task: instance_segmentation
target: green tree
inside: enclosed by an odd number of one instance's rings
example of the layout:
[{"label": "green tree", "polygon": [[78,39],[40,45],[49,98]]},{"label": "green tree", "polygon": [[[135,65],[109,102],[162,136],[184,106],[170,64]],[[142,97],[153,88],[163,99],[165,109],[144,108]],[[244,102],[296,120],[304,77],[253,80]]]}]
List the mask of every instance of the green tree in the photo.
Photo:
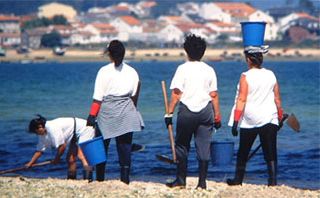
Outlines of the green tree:
[{"label": "green tree", "polygon": [[68,22],[66,18],[62,15],[55,15],[52,19],[52,23],[56,25],[68,25]]},{"label": "green tree", "polygon": [[52,24],[52,21],[49,19],[45,17],[41,17],[41,18],[34,19],[29,21],[27,21],[22,25],[22,29],[30,29],[38,27],[46,27]]},{"label": "green tree", "polygon": [[27,21],[22,25],[22,29],[30,29],[38,27],[48,27],[48,26],[53,24],[56,25],[68,25],[68,22],[66,18],[62,15],[56,15],[51,19],[44,17],[39,18],[28,21]]},{"label": "green tree", "polygon": [[57,32],[54,31],[48,34],[44,34],[41,39],[41,46],[46,47],[51,47],[51,48],[56,46],[60,46],[61,44],[61,39],[62,41],[61,35]]}]

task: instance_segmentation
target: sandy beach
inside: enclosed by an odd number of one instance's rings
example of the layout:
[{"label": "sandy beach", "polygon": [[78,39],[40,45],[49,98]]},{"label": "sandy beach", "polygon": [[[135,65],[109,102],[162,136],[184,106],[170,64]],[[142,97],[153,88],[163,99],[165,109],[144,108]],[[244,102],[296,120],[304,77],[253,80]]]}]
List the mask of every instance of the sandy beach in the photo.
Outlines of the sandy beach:
[{"label": "sandy beach", "polygon": [[[54,55],[50,49],[33,50],[27,54],[19,54],[14,50],[7,50],[5,57],[0,57],[0,62],[23,62],[21,63],[35,62],[58,61],[58,62],[85,61],[107,61],[108,59],[102,55],[102,50],[84,50],[73,48],[69,48],[63,56]],[[145,49],[133,50],[128,49],[126,52],[126,59],[136,61],[183,61],[186,57],[183,49]],[[269,53],[265,55],[265,59],[281,61],[284,60],[302,60],[311,61],[313,60],[320,61],[320,49],[288,49],[276,48],[274,49],[270,49]],[[239,60],[243,59],[243,49],[239,48],[210,49],[210,48],[206,50],[204,58],[205,61],[210,61]]]},{"label": "sandy beach", "polygon": [[244,184],[241,186],[235,186],[231,187],[224,183],[212,181],[207,181],[207,190],[196,190],[197,178],[188,176],[186,189],[171,189],[165,186],[165,178],[153,178],[148,176],[144,177],[136,178],[128,185],[123,183],[118,180],[114,179],[107,180],[103,182],[95,182],[89,183],[84,180],[75,180],[55,179],[51,178],[45,179],[36,179],[21,177],[0,177],[0,197],[84,197],[166,197],[179,197],[183,198],[192,197],[196,198],[205,197],[238,197],[253,198],[272,197],[276,198],[283,197],[297,198],[306,197],[320,197],[320,190],[312,190],[298,189],[283,185],[274,187],[270,187],[263,185]]}]

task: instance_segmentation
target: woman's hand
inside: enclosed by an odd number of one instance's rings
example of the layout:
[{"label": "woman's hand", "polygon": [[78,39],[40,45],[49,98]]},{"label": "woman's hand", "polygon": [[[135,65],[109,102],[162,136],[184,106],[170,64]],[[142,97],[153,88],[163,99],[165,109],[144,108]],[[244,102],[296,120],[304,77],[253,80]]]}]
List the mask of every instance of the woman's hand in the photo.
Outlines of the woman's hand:
[{"label": "woman's hand", "polygon": [[232,130],[232,134],[233,136],[237,136],[238,134],[238,130],[237,129],[238,125],[238,121],[234,121],[233,123]]},{"label": "woman's hand", "polygon": [[27,162],[29,163],[25,164],[25,168],[31,168],[33,164],[31,162]]},{"label": "woman's hand", "polygon": [[215,115],[214,122],[214,127],[216,130],[220,128],[221,128],[221,118],[220,114],[216,116]]},{"label": "woman's hand", "polygon": [[55,158],[54,161],[53,159],[51,163],[55,165],[59,164],[60,162],[60,158]]}]

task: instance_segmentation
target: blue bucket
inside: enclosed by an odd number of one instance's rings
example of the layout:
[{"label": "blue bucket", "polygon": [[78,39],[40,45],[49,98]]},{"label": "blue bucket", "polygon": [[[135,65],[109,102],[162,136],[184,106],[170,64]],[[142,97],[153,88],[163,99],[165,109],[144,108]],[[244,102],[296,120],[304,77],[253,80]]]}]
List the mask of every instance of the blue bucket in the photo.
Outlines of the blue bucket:
[{"label": "blue bucket", "polygon": [[243,43],[244,47],[251,46],[260,46],[264,45],[264,38],[266,22],[241,22],[242,31]]},{"label": "blue bucket", "polygon": [[94,166],[95,165],[106,161],[106,154],[102,136],[100,136],[93,139],[80,143],[79,144],[90,166]]},{"label": "blue bucket", "polygon": [[211,141],[211,157],[212,165],[220,166],[225,165],[230,165],[232,161],[234,152],[234,142],[229,141],[221,142],[217,142],[213,141],[212,143]]}]

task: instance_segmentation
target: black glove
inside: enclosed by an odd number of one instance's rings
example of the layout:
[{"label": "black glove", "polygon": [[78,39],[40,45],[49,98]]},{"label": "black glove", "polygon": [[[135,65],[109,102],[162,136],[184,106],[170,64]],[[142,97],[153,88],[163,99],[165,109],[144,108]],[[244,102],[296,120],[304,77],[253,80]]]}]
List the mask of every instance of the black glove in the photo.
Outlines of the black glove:
[{"label": "black glove", "polygon": [[221,128],[221,121],[217,121],[219,122],[214,122],[214,127],[216,130],[220,128]]},{"label": "black glove", "polygon": [[165,120],[166,127],[168,128],[169,125],[172,125],[172,120],[173,114],[165,114],[164,119],[165,117],[164,121]]},{"label": "black glove", "polygon": [[281,120],[279,121],[278,130],[280,130],[281,129],[283,125],[283,121]]},{"label": "black glove", "polygon": [[89,115],[87,119],[87,123],[86,126],[90,126],[95,127],[96,121],[96,116],[90,115]]},{"label": "black glove", "polygon": [[238,121],[234,121],[233,123],[232,130],[232,134],[233,136],[237,136],[238,134],[238,130],[237,129],[238,125]]},{"label": "black glove", "polygon": [[279,131],[282,127],[284,122],[289,116],[289,115],[285,113],[284,115],[283,113],[283,116],[281,120],[280,119],[278,129]]}]

